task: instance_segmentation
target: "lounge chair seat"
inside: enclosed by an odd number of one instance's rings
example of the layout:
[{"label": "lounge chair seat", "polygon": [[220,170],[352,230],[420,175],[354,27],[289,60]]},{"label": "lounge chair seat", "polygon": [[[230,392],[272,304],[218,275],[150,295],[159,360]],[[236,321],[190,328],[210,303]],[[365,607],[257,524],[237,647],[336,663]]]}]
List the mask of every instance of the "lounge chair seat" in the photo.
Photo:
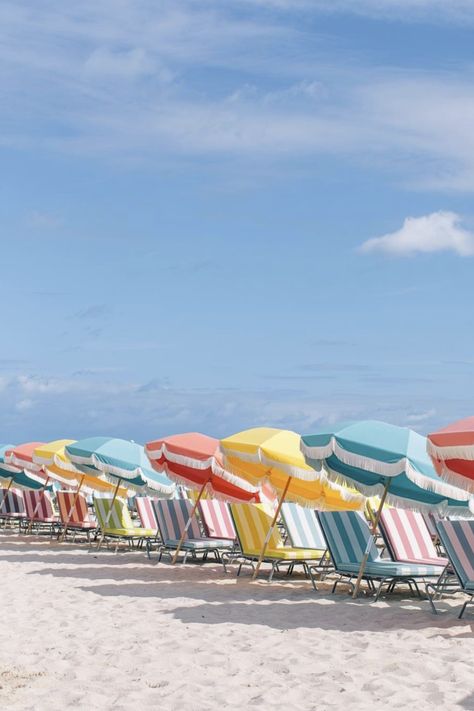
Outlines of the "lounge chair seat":
[{"label": "lounge chair seat", "polygon": [[[443,571],[443,566],[423,565],[386,560],[379,562],[367,562],[364,573],[365,575],[373,577],[391,577],[439,577]],[[360,563],[351,563],[342,561],[337,564],[337,572],[345,571],[357,575],[360,568]]]},{"label": "lounge chair seat", "polygon": [[136,527],[132,526],[127,528],[117,528],[105,527],[101,529],[103,533],[110,536],[131,537],[144,538],[151,537],[155,537],[155,532],[151,529]]},{"label": "lounge chair seat", "polygon": [[[199,539],[185,539],[182,544],[182,549],[196,550],[197,549],[213,549],[216,547],[222,546],[227,548],[229,545],[229,539],[218,539],[214,538],[210,539],[201,538]],[[169,548],[177,548],[180,539],[167,539],[162,542]]]}]

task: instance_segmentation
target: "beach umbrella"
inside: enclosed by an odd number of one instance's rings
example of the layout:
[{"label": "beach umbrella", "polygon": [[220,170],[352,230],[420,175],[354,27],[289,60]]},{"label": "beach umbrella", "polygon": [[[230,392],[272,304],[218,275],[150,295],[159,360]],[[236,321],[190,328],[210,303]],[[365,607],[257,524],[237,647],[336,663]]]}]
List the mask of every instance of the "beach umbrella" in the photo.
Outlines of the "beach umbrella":
[{"label": "beach umbrella", "polygon": [[153,470],[147,457],[143,446],[135,442],[116,438],[102,437],[92,437],[66,445],[65,450],[66,456],[76,465],[92,467],[110,480],[116,483],[111,507],[108,516],[110,516],[113,509],[113,505],[120,486],[124,482],[128,488],[139,490],[147,490],[166,498],[172,497],[175,492],[175,484],[168,479],[165,474],[157,472]]},{"label": "beach umbrella", "polygon": [[[35,448],[32,457],[34,463],[42,466],[48,476],[63,484],[76,487],[75,495],[71,504],[61,537],[64,541],[68,524],[74,513],[78,498],[81,490],[102,492],[109,493],[114,491],[115,485],[106,480],[97,469],[83,465],[75,465],[66,457],[65,449],[67,445],[74,444],[76,440],[63,439],[53,441]],[[125,486],[118,489],[118,495],[127,496],[128,492]]]},{"label": "beach umbrella", "polygon": [[22,470],[29,480],[34,480],[41,485],[37,487],[26,486],[25,488],[36,488],[44,492],[39,497],[34,510],[33,515],[28,527],[27,532],[31,531],[33,524],[34,517],[41,506],[41,501],[45,492],[49,487],[51,477],[46,474],[42,466],[33,461],[33,453],[36,448],[44,444],[41,442],[26,442],[12,447],[6,450],[4,454],[5,463],[15,466]]},{"label": "beach umbrella", "polygon": [[474,494],[474,417],[467,418],[457,421],[438,431],[428,435],[427,442],[427,449],[438,474],[445,480]]},{"label": "beach umbrella", "polygon": [[225,469],[222,455],[219,450],[219,440],[200,433],[184,433],[152,441],[145,445],[145,450],[154,469],[166,473],[169,478],[178,483],[198,490],[197,496],[174,555],[173,562],[176,560],[202,495],[207,491],[216,497],[222,499],[243,502],[260,502],[258,487],[251,484],[246,480]]},{"label": "beach umbrella", "polygon": [[364,501],[360,495],[351,492],[346,488],[332,483],[306,463],[300,451],[300,436],[293,431],[271,428],[252,428],[221,440],[220,447],[224,455],[224,463],[228,468],[254,485],[258,485],[267,482],[273,487],[279,499],[271,525],[266,535],[262,551],[254,573],[255,579],[260,568],[273,530],[277,522],[284,499],[306,506],[323,510],[336,510],[359,509],[363,507]]},{"label": "beach umbrella", "polygon": [[[372,533],[374,538],[385,500],[396,506],[419,510],[434,510],[444,515],[448,512],[469,515],[469,495],[439,479],[426,450],[426,438],[409,429],[377,421],[362,421],[339,429],[330,429],[301,437],[301,450],[308,464],[318,471],[326,471],[331,480],[348,483],[367,496],[380,495],[380,504],[372,525]],[[363,559],[354,591],[354,598],[357,594],[368,557],[368,552]]]},{"label": "beach umbrella", "polygon": [[21,488],[41,489],[44,482],[39,478],[35,476],[30,476],[21,469],[5,462],[5,454],[13,448],[13,445],[9,444],[8,445],[0,444],[0,481],[6,488],[0,501],[0,509],[1,509],[11,487],[14,485]]}]

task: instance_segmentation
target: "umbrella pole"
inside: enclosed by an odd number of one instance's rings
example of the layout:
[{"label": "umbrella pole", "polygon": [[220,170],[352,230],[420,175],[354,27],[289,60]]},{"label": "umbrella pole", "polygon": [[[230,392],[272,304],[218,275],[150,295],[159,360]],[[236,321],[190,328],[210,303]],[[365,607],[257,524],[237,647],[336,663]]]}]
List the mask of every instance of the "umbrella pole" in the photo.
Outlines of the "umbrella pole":
[{"label": "umbrella pole", "polygon": [[172,559],[172,564],[175,564],[183,543],[185,539],[186,535],[196,511],[200,500],[204,492],[205,487],[210,482],[210,476],[209,479],[205,481],[200,490],[197,498],[193,507],[190,515],[183,531],[174,555]]},{"label": "umbrella pole", "polygon": [[76,505],[79,495],[82,486],[86,475],[83,475],[80,482],[75,494],[72,504],[68,513],[66,522],[65,523],[63,532],[61,535],[60,542],[64,541],[67,531],[68,525],[75,511]]},{"label": "umbrella pole", "polygon": [[8,495],[10,489],[13,483],[13,476],[4,492],[2,499],[0,503],[0,512],[6,499]]},{"label": "umbrella pole", "polygon": [[378,509],[372,524],[372,534],[367,545],[366,551],[361,562],[357,580],[354,589],[352,597],[357,598],[362,578],[365,570],[369,555],[370,548],[375,538],[377,529],[390,484],[390,478],[387,477],[383,494],[382,495]]},{"label": "umbrella pole", "polygon": [[274,529],[278,519],[282,505],[285,499],[287,491],[289,487],[292,478],[293,477],[289,476],[282,494],[278,503],[278,505],[271,524],[267,532],[264,543],[258,562],[252,577],[252,580],[255,580],[257,576],[264,558],[267,547],[272,533]]},{"label": "umbrella pole", "polygon": [[50,476],[48,475],[44,484],[43,488],[41,489],[39,498],[34,510],[32,518],[29,523],[27,530],[27,534],[31,533],[35,517],[41,504],[41,502],[44,497],[46,491],[46,487],[48,486],[50,480]]}]

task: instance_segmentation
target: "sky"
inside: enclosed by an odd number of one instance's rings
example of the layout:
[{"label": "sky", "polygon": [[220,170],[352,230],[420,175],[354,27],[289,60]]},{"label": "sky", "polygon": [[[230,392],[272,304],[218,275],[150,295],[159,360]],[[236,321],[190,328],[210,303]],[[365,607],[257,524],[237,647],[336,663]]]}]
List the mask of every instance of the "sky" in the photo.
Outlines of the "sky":
[{"label": "sky", "polygon": [[145,441],[177,432],[200,431],[219,437],[253,426],[270,425],[307,433],[343,420],[377,418],[426,432],[474,412],[473,268],[474,264],[474,66],[472,50],[474,6],[471,0],[192,0],[3,0],[0,6],[0,203],[2,346],[0,350],[0,439],[7,442],[107,435]]}]

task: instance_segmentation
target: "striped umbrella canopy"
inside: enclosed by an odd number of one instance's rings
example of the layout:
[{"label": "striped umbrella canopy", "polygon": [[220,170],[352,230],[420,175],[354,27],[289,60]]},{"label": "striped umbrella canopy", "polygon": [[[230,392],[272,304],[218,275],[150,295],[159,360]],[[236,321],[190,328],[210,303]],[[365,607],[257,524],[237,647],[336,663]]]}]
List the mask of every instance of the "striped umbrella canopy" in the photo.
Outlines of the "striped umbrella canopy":
[{"label": "striped umbrella canopy", "polygon": [[107,478],[119,485],[124,482],[127,487],[142,490],[149,490],[165,498],[172,497],[175,491],[175,484],[168,479],[165,474],[154,471],[151,467],[143,446],[135,442],[116,438],[102,437],[92,437],[75,442],[65,446],[65,453],[68,459],[77,465],[92,467]]},{"label": "striped umbrella canopy", "polygon": [[148,442],[145,446],[146,453],[154,469],[165,472],[172,480],[194,489],[205,490],[218,498],[236,501],[259,502],[259,489],[244,479],[233,474],[224,467],[222,455],[219,450],[219,440],[200,433],[183,433]]},{"label": "striped umbrella canopy", "polygon": [[427,442],[427,450],[440,477],[447,482],[460,487],[474,494],[474,417],[467,418],[457,421],[438,431],[428,435]]},{"label": "striped umbrella canopy", "polygon": [[[368,496],[375,494],[381,495],[379,507],[372,523],[372,540],[374,540],[384,503],[388,500],[398,506],[414,509],[428,509],[441,511],[444,515],[448,511],[469,515],[469,496],[464,492],[442,481],[436,473],[426,451],[426,438],[409,429],[375,421],[362,421],[336,430],[332,429],[314,434],[301,437],[301,450],[307,462],[317,471],[321,471],[324,464],[330,478],[350,484]],[[360,585],[369,555],[369,546],[363,557],[353,595],[357,597]]]},{"label": "striped umbrella canopy", "polygon": [[323,463],[330,478],[337,482],[343,481],[353,486],[367,496],[379,495],[395,506],[419,510],[435,510],[445,516],[446,512],[469,515],[469,494],[445,482],[438,476],[426,451],[426,438],[409,429],[377,421],[362,421],[339,429],[332,429],[301,437],[301,450],[306,460],[316,471],[320,471]]},{"label": "striped umbrella canopy", "polygon": [[295,432],[272,428],[252,428],[223,439],[220,444],[226,466],[254,484],[269,483],[277,493],[279,500],[271,523],[266,535],[261,553],[252,578],[257,578],[272,533],[277,523],[282,504],[286,498],[292,501],[314,508],[334,510],[349,509],[359,509],[365,504],[361,496],[352,493],[343,487],[330,482],[306,464],[299,448],[300,437]]},{"label": "striped umbrella canopy", "polygon": [[[35,448],[33,454],[33,462],[42,466],[52,478],[64,484],[78,487],[90,493],[94,491],[113,492],[115,485],[106,480],[101,473],[95,468],[82,465],[76,465],[66,456],[65,447],[75,443],[76,440],[62,439],[47,443]],[[127,497],[128,492],[126,487],[121,487],[118,492],[119,496]]]}]

